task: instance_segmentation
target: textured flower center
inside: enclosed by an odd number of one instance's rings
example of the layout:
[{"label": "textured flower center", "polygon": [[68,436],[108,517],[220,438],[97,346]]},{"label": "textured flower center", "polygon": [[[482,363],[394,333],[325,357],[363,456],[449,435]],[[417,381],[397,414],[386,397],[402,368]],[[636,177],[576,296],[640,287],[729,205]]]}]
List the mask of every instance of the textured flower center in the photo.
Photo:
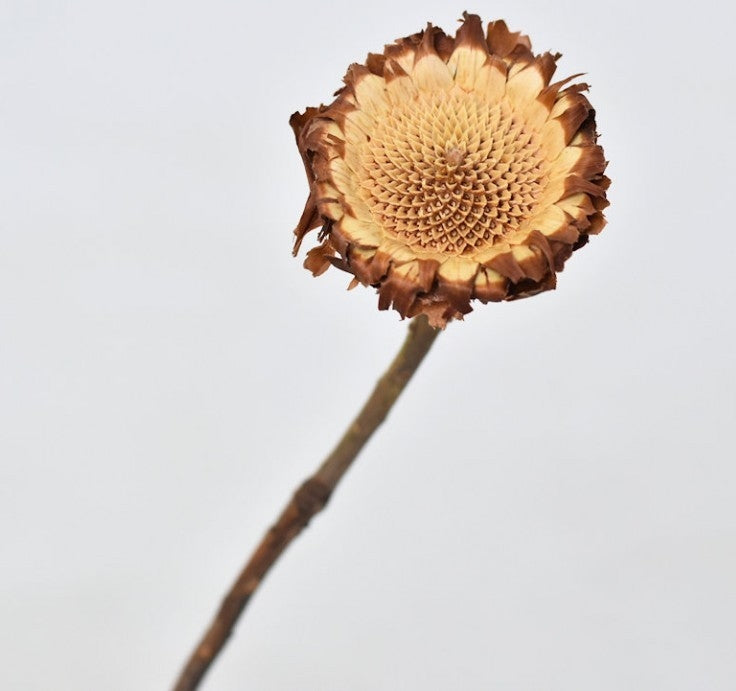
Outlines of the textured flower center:
[{"label": "textured flower center", "polygon": [[516,230],[530,216],[546,182],[546,166],[538,137],[515,115],[505,101],[494,104],[485,103],[472,95],[439,92],[421,95],[415,101],[386,111],[363,146],[360,179],[362,194],[377,222],[386,234],[420,251],[453,255],[472,255],[492,244],[496,239]]}]

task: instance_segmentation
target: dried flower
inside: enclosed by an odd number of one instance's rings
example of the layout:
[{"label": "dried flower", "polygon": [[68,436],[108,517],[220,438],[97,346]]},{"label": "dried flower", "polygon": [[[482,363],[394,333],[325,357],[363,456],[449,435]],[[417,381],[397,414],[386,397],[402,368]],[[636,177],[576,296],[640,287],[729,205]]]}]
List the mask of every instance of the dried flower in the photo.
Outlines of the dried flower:
[{"label": "dried flower", "polygon": [[296,230],[295,255],[306,232],[319,227],[321,244],[308,252],[305,266],[318,276],[332,264],[354,275],[350,287],[360,283],[378,288],[380,309],[395,308],[403,317],[426,313],[433,325],[440,326],[471,311],[470,300],[499,301],[525,297],[555,287],[557,274],[570,254],[603,228],[608,180],[604,175],[606,162],[595,131],[594,111],[584,94],[587,84],[569,84],[574,77],[550,84],[559,54],[534,55],[527,36],[510,32],[503,21],[490,22],[485,34],[479,16],[466,14],[454,39],[433,26],[386,47],[382,54],[369,54],[365,65],[351,65],[332,104],[294,114],[291,119],[310,185],[310,194]]}]

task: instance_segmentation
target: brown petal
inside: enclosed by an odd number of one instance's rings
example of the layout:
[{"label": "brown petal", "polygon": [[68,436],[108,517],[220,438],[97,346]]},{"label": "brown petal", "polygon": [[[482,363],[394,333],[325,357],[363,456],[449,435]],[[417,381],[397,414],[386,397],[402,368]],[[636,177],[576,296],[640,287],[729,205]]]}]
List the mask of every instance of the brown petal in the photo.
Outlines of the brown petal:
[{"label": "brown petal", "polygon": [[485,267],[481,267],[476,277],[474,288],[474,296],[483,303],[492,302],[498,302],[504,300],[507,294],[508,288],[508,280],[503,278],[496,272]]},{"label": "brown petal", "polygon": [[478,49],[488,54],[488,46],[479,15],[463,13],[464,20],[456,33],[455,40],[455,46],[462,46],[474,49]]},{"label": "brown petal", "polygon": [[519,45],[529,50],[531,48],[531,44],[527,36],[523,35],[519,32],[513,33],[509,31],[505,21],[501,20],[497,20],[489,23],[487,31],[487,41],[489,52],[503,58],[512,53]]},{"label": "brown petal", "polygon": [[525,274],[519,265],[511,252],[506,252],[495,257],[484,263],[491,268],[514,283],[518,282],[524,278]]},{"label": "brown petal", "polygon": [[295,257],[298,252],[302,241],[306,233],[322,225],[322,221],[318,211],[313,193],[310,191],[306,204],[298,223],[293,232],[296,237],[292,252]]},{"label": "brown petal", "polygon": [[371,73],[380,77],[384,75],[385,64],[387,59],[384,54],[369,53],[366,60],[366,66]]},{"label": "brown petal", "polygon": [[334,257],[334,250],[328,237],[322,244],[315,247],[308,251],[303,265],[307,269],[316,277],[324,273],[332,264],[330,258]]}]

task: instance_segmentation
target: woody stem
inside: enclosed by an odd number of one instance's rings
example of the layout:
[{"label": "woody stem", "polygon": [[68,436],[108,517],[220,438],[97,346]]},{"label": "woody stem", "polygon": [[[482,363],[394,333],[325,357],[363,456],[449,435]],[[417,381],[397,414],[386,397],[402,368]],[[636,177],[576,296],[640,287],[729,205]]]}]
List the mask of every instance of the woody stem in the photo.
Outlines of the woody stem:
[{"label": "woody stem", "polygon": [[439,332],[428,324],[426,317],[422,315],[412,320],[405,341],[358,414],[335,447],[311,477],[301,483],[273,526],[269,529],[226,594],[214,618],[198,644],[189,657],[172,691],[192,691],[198,688],[201,681],[230,636],[238,619],[269,570],[288,546],[308,524],[311,518],[324,508],[333,491],[363,447],[383,421],[430,349]]}]

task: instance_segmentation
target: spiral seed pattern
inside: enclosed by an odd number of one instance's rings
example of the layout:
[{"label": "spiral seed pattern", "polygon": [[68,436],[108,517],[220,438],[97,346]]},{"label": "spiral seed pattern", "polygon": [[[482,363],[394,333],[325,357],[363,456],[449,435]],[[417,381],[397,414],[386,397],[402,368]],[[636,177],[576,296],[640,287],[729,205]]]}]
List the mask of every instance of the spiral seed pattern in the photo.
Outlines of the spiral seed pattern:
[{"label": "spiral seed pattern", "polygon": [[386,111],[363,146],[360,190],[376,221],[386,234],[420,251],[450,255],[473,255],[519,227],[530,216],[546,182],[546,163],[537,134],[525,126],[505,101],[490,105],[468,94],[437,92],[419,95],[416,101]]}]

